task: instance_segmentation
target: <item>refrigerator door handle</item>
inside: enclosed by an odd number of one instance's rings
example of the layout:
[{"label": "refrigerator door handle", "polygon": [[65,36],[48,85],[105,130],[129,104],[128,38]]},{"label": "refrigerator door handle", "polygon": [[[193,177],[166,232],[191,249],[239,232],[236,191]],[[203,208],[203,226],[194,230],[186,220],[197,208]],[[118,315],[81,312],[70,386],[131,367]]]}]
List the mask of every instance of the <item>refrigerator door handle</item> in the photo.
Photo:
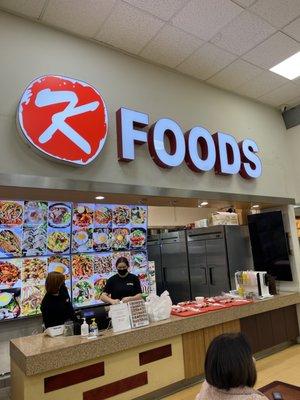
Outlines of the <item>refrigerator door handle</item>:
[{"label": "refrigerator door handle", "polygon": [[213,285],[213,281],[212,272],[213,267],[211,265],[209,268],[209,273],[210,285]]}]

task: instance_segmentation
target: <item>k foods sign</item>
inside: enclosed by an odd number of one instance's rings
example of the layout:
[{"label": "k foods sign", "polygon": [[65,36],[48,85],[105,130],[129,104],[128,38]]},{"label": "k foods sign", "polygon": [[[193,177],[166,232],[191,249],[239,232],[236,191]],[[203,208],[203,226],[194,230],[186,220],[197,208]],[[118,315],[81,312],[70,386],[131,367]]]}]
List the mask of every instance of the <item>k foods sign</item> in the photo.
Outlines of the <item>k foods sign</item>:
[{"label": "k foods sign", "polygon": [[[41,153],[58,161],[62,161],[81,166],[89,165],[99,154],[103,148],[108,132],[108,122],[106,105],[100,93],[92,86],[79,80],[55,75],[48,75],[36,79],[30,83],[23,93],[18,108],[17,119],[21,134],[32,147]],[[245,139],[239,142],[230,134],[219,132],[212,135],[208,130],[201,126],[196,126],[184,133],[177,122],[168,118],[162,118],[156,121],[153,125],[149,126],[149,115],[141,112],[121,107],[116,113],[118,152],[119,161],[132,162],[135,158],[135,146],[140,145],[148,145],[149,152],[155,164],[163,168],[179,167],[184,161],[193,172],[203,172],[214,170],[216,174],[229,175],[239,174],[244,178],[258,178],[262,172],[262,165],[258,155],[258,147],[255,141],[251,139]],[[166,141],[170,142],[166,149]]]}]

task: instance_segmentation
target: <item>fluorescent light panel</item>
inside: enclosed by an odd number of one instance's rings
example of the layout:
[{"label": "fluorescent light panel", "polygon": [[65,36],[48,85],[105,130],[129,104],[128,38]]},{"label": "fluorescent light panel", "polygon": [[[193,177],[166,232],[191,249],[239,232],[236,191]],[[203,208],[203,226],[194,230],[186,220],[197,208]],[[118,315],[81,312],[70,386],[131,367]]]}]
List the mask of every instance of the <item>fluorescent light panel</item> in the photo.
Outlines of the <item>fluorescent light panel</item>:
[{"label": "fluorescent light panel", "polygon": [[295,79],[300,76],[300,51],[278,64],[271,68],[270,71],[271,71],[288,79],[291,80]]}]

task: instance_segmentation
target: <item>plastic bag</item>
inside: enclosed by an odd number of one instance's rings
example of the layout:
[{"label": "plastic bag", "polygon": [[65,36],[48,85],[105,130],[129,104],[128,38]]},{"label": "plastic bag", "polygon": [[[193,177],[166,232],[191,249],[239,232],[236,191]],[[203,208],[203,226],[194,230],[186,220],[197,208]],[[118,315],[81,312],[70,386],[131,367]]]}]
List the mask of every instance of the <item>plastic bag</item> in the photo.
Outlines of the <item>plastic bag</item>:
[{"label": "plastic bag", "polygon": [[150,321],[155,322],[169,318],[171,313],[172,303],[171,299],[169,295],[168,291],[164,291],[161,295],[162,296],[159,296],[155,294],[151,294],[147,297],[146,306]]}]

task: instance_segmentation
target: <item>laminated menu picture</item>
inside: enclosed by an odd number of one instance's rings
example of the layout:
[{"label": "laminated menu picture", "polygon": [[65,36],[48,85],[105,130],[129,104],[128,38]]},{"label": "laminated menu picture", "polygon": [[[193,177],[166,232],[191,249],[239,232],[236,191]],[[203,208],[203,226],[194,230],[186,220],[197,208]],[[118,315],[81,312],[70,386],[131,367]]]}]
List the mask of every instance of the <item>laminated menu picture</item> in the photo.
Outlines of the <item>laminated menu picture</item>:
[{"label": "laminated menu picture", "polygon": [[93,250],[93,229],[91,228],[78,228],[78,227],[73,230],[72,235],[72,253],[88,252],[92,252]]},{"label": "laminated menu picture", "polygon": [[24,258],[22,261],[21,275],[22,283],[22,287],[26,286],[35,285],[45,285],[45,280],[47,273],[47,257],[36,257],[34,258]]},{"label": "laminated menu picture", "polygon": [[114,205],[113,208],[112,218],[113,226],[116,227],[121,226],[125,226],[130,224],[131,212],[130,207],[126,205]]},{"label": "laminated menu picture", "polygon": [[147,238],[147,233],[146,229],[142,228],[132,228],[130,234],[130,248],[133,249],[140,249],[145,247]]},{"label": "laminated menu picture", "polygon": [[131,253],[131,266],[133,271],[141,272],[147,269],[147,252],[133,251]]},{"label": "laminated menu picture", "polygon": [[28,285],[30,286],[26,286],[22,287],[21,294],[21,315],[23,316],[39,315],[41,312],[40,308],[42,300],[45,294],[45,286],[39,285]]},{"label": "laminated menu picture", "polygon": [[53,272],[58,272],[64,274],[65,278],[66,281],[70,279],[71,275],[70,274],[70,258],[71,257],[67,256],[54,255],[47,258],[48,269],[48,273]]},{"label": "laminated menu picture", "polygon": [[101,300],[101,296],[104,290],[108,277],[106,277],[99,275],[94,275],[93,279],[94,289],[94,299],[95,303],[103,302]]},{"label": "laminated menu picture", "polygon": [[25,201],[24,204],[24,226],[26,227],[30,227],[34,228],[47,223],[48,202],[36,201]]},{"label": "laminated menu picture", "polygon": [[23,222],[23,203],[24,202],[20,201],[0,200],[0,227],[15,227],[22,226]]},{"label": "laminated menu picture", "polygon": [[94,255],[94,274],[101,274],[99,275],[105,274],[109,274],[113,272],[112,259],[112,257],[110,253],[104,253],[100,255]]},{"label": "laminated menu picture", "polygon": [[57,202],[49,202],[48,215],[48,223],[49,227],[58,228],[66,228],[70,227],[71,223],[71,203]]},{"label": "laminated menu picture", "polygon": [[94,285],[92,279],[83,278],[79,279],[75,278],[73,281],[72,293],[73,297],[73,302],[75,306],[83,306],[93,304],[94,300]]},{"label": "laminated menu picture", "polygon": [[0,258],[9,257],[20,257],[22,254],[22,228],[15,228],[7,229],[4,228],[0,229]]},{"label": "laminated menu picture", "polygon": [[112,207],[113,206],[109,205],[96,204],[95,206],[94,217],[94,226],[97,227],[107,228],[111,227],[112,223]]},{"label": "laminated menu picture", "polygon": [[47,226],[45,222],[44,224],[40,225],[32,226],[28,226],[23,228],[22,252],[23,256],[28,256],[45,255],[47,252]]},{"label": "laminated menu picture", "polygon": [[129,249],[130,239],[130,230],[127,228],[115,228],[113,229],[112,238],[112,250],[116,251],[127,250]]},{"label": "laminated menu picture", "polygon": [[70,249],[70,232],[69,228],[48,228],[47,244],[48,254],[54,253],[54,254],[58,253],[59,254],[65,254],[69,253]]},{"label": "laminated menu picture", "polygon": [[73,278],[87,278],[91,277],[94,273],[94,270],[93,265],[94,259],[92,255],[84,254],[79,254],[77,255],[73,255],[72,258],[72,272]]},{"label": "laminated menu picture", "polygon": [[94,204],[80,203],[74,203],[73,216],[73,228],[75,227],[86,228],[90,227],[93,228],[94,210],[95,206]]},{"label": "laminated menu picture", "polygon": [[21,311],[20,304],[20,300],[21,290],[19,287],[18,289],[14,289],[0,290],[0,321],[9,319],[13,319],[19,317]]},{"label": "laminated menu picture", "polygon": [[108,251],[112,249],[113,235],[112,230],[108,228],[94,228],[93,235],[93,248],[95,252]]},{"label": "laminated menu picture", "polygon": [[136,206],[131,206],[131,223],[132,225],[141,226],[146,226],[147,224],[147,206],[134,205]]},{"label": "laminated menu picture", "polygon": [[1,260],[0,261],[0,290],[13,288],[22,286],[21,285],[21,267],[22,263],[21,259],[13,259],[5,260],[7,259],[3,259]]}]

